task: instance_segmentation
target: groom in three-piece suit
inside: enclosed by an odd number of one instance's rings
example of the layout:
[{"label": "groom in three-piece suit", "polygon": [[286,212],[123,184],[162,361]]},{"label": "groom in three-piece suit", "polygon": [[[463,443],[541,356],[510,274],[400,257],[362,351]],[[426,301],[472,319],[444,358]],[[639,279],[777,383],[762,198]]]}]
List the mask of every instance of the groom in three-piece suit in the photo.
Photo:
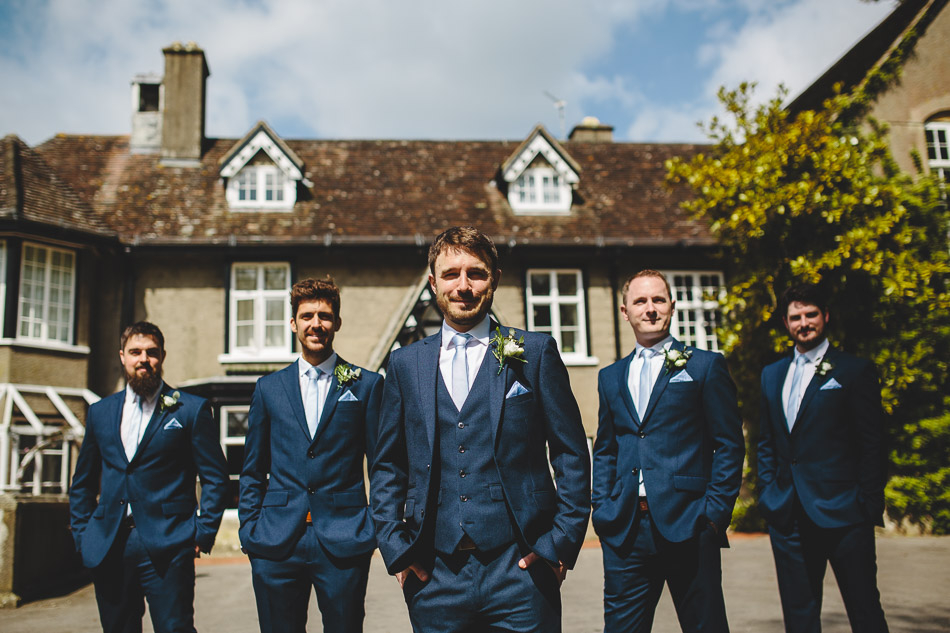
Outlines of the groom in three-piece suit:
[{"label": "groom in three-piece suit", "polygon": [[339,288],[330,280],[306,279],[295,284],[291,290],[292,328],[302,346],[301,358],[282,370],[261,378],[255,388],[249,413],[239,505],[241,543],[250,558],[260,626],[263,633],[305,633],[312,585],[315,590],[325,632],[352,633],[362,631],[368,571],[377,540],[365,493],[364,457],[373,458],[383,380],[380,375],[347,364],[333,350],[333,338],[341,325]]},{"label": "groom in three-piece suit", "polygon": [[[84,564],[92,570],[101,624],[105,633],[141,631],[146,598],[155,632],[193,632],[195,558],[202,552],[210,552],[225,508],[228,477],[226,464],[219,442],[219,432],[207,400],[174,390],[162,381],[162,365],[165,358],[164,338],[158,326],[144,321],[126,327],[121,336],[119,356],[127,379],[127,388],[92,405],[88,410],[85,433],[69,493],[71,530]],[[196,475],[201,481],[200,515],[196,494]]]},{"label": "groom in three-piece suit", "polygon": [[880,391],[874,364],[831,347],[824,334],[829,315],[824,297],[816,285],[804,284],[787,289],[780,307],[784,324],[796,346],[792,354],[764,368],[761,378],[762,399],[758,459],[759,508],[768,522],[786,628],[789,633],[818,633],[821,629],[822,584],[828,561],[834,571],[851,626],[856,633],[878,633],[888,631],[877,585],[874,525],[883,525],[886,455]]},{"label": "groom in three-piece suit", "polygon": [[454,227],[437,236],[429,251],[429,282],[445,320],[440,332],[392,353],[385,386],[376,459],[371,473],[373,510],[381,554],[402,587],[415,632],[512,631],[560,632],[560,583],[577,558],[589,518],[589,453],[581,420],[558,349],[551,336],[500,327],[502,340],[490,333],[498,326],[488,316],[500,275],[495,247],[490,238],[472,227]]},{"label": "groom in three-piece suit", "polygon": [[605,574],[605,633],[650,631],[664,582],[668,585],[683,631],[728,631],[721,581],[720,547],[728,547],[725,534],[739,490],[744,453],[744,443],[735,387],[721,354],[686,347],[669,334],[674,305],[667,279],[658,271],[646,269],[629,278],[624,286],[621,313],[632,326],[638,344],[630,355],[601,370],[599,377],[599,424],[593,452],[593,525],[601,539]]}]

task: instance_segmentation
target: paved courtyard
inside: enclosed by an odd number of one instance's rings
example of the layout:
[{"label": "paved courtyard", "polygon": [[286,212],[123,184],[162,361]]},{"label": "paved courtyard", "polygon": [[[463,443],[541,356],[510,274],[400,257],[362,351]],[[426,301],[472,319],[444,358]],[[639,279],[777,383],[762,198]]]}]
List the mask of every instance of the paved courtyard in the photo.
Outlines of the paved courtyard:
[{"label": "paved courtyard", "polygon": [[[950,537],[878,537],[879,582],[891,633],[943,633],[950,630]],[[734,536],[731,549],[723,551],[723,576],[727,607],[732,633],[782,633],[783,629],[774,570],[768,538],[760,535]],[[199,560],[196,585],[196,628],[203,633],[254,633],[258,631],[248,560],[225,553]],[[86,586],[68,595],[29,603],[17,609],[0,610],[0,630],[4,633],[50,632],[93,633],[100,631],[92,586]],[[602,631],[602,596],[603,576],[600,548],[595,541],[583,550],[575,570],[570,573],[563,587],[563,633],[591,633]],[[411,631],[402,595],[394,579],[386,574],[378,554],[373,560],[366,604],[366,633],[407,633]],[[830,569],[826,581],[823,621],[825,633],[846,633],[851,631]],[[668,594],[663,594],[653,630],[657,633],[674,633],[680,631]],[[316,604],[313,600],[308,632],[322,631]],[[153,631],[146,617],[145,631]]]}]

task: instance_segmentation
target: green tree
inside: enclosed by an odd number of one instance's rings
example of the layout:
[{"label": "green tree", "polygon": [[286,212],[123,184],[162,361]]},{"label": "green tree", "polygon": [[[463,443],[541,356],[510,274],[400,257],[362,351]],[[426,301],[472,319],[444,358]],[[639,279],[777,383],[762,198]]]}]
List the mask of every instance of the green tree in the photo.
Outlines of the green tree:
[{"label": "green tree", "polygon": [[[722,304],[723,320],[721,335],[739,391],[752,460],[746,480],[748,490],[755,490],[754,451],[758,425],[759,371],[790,346],[776,311],[780,292],[795,281],[820,282],[831,294],[829,336],[841,348],[874,360],[881,374],[884,407],[889,412],[896,455],[906,453],[914,434],[913,423],[925,417],[936,417],[949,410],[950,306],[947,211],[938,181],[928,176],[912,177],[900,171],[888,150],[885,128],[864,116],[871,98],[865,87],[884,85],[879,75],[850,94],[827,99],[822,110],[792,113],[782,108],[783,90],[767,104],[751,106],[752,85],[744,84],[734,91],[719,91],[729,122],[715,118],[704,128],[713,145],[689,160],[674,159],[668,163],[670,182],[687,185],[696,195],[684,206],[697,217],[706,220],[722,246],[723,263],[729,282]],[[944,464],[930,461],[916,471],[934,473]],[[897,518],[923,521],[924,514],[902,515],[896,505]],[[743,507],[750,513],[748,498]]]}]

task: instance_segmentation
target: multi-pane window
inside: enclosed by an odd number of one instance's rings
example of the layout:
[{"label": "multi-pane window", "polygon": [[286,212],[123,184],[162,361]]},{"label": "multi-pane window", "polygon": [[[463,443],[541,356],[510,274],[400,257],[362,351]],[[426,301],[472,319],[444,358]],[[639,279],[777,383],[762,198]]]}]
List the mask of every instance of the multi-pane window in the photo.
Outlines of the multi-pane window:
[{"label": "multi-pane window", "polygon": [[291,179],[277,166],[273,164],[248,164],[229,180],[226,196],[231,207],[236,208],[243,207],[257,209],[290,210],[296,199],[296,181]]},{"label": "multi-pane window", "polygon": [[238,508],[239,490],[239,480],[244,461],[245,439],[248,428],[248,416],[249,408],[245,406],[221,406],[219,415],[220,423],[220,442],[227,461],[229,477],[229,486],[227,504],[228,509]]},{"label": "multi-pane window", "polygon": [[537,213],[568,212],[570,209],[572,196],[570,187],[558,173],[551,167],[536,167],[527,169],[510,185],[509,194],[509,202],[515,212]]},{"label": "multi-pane window", "polygon": [[232,265],[231,274],[230,305],[230,353],[250,356],[273,355],[287,355],[291,350],[289,319],[290,315],[289,299],[290,281],[290,268],[288,263],[242,263]]},{"label": "multi-pane window", "polygon": [[580,359],[588,357],[585,300],[582,272],[580,270],[564,269],[532,269],[527,272],[527,329],[550,334],[556,341],[563,357]]},{"label": "multi-pane window", "polygon": [[27,243],[23,244],[19,296],[19,309],[17,325],[17,338],[32,341],[71,344],[72,340],[75,295],[76,259],[75,252]]},{"label": "multi-pane window", "polygon": [[671,326],[671,330],[674,336],[685,344],[706,350],[719,351],[719,344],[716,332],[720,319],[720,315],[718,299],[722,290],[722,275],[717,272],[677,272],[666,272],[676,304]]},{"label": "multi-pane window", "polygon": [[928,164],[931,171],[945,181],[950,180],[950,145],[948,141],[950,137],[950,121],[940,121],[938,122],[930,122],[925,125],[925,130],[927,146]]}]

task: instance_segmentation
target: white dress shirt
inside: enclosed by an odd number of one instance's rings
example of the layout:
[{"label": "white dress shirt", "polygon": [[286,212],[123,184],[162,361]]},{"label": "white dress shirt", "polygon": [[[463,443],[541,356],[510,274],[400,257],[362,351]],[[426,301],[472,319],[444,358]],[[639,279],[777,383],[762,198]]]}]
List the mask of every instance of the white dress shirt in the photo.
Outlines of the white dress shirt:
[{"label": "white dress shirt", "polygon": [[799,356],[805,356],[805,363],[802,369],[802,375],[799,384],[796,411],[800,409],[801,402],[805,392],[814,375],[818,360],[822,359],[830,346],[829,342],[826,338],[821,343],[811,350],[801,354],[796,347],[783,385],[782,396],[783,411],[788,411],[788,407],[792,380],[797,360]]},{"label": "white dress shirt", "polygon": [[319,423],[330,388],[333,374],[337,360],[337,355],[334,351],[326,360],[316,366],[320,371],[317,383],[318,392],[316,398],[317,407],[316,411],[310,410],[306,405],[308,398],[308,391],[311,387],[311,379],[308,373],[312,365],[301,356],[298,360],[298,373],[301,396],[304,403],[305,414],[311,438],[314,436]]},{"label": "white dress shirt", "polygon": [[[635,355],[629,367],[627,380],[629,389],[633,402],[642,421],[645,411],[639,411],[639,388],[640,374],[644,361],[640,351],[645,348],[638,343],[635,348]],[[649,360],[650,381],[651,385],[655,384],[663,368],[665,360],[664,351],[669,349],[673,342],[672,336],[668,336],[661,341],[650,347],[656,352]],[[639,496],[645,497],[646,493],[643,475],[643,469],[641,466],[639,474]]]},{"label": "white dress shirt", "polygon": [[[468,386],[470,391],[483,361],[490,341],[490,320],[487,314],[483,321],[468,331],[472,337],[468,341],[465,349],[469,371],[468,372]],[[452,344],[452,339],[458,332],[443,321],[441,333],[441,341],[439,363],[441,374],[446,386],[450,393],[452,388],[452,363],[456,349]]]}]

